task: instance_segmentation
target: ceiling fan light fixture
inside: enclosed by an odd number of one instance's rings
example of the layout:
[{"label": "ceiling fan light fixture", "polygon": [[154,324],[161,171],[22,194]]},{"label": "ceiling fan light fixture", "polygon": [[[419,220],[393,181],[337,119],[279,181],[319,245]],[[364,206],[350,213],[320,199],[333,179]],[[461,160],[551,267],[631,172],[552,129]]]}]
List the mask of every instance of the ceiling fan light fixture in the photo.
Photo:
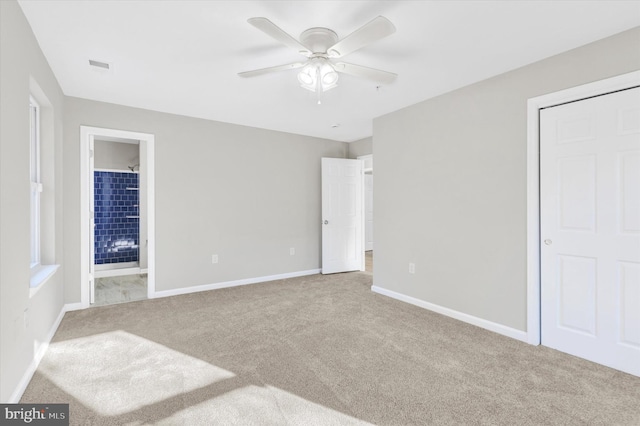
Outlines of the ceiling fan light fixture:
[{"label": "ceiling fan light fixture", "polygon": [[381,83],[390,83],[395,79],[396,74],[363,66],[339,62],[333,63],[333,59],[345,56],[367,45],[390,35],[395,31],[395,27],[386,17],[378,16],[349,35],[340,40],[333,30],[322,27],[314,27],[303,31],[298,40],[264,17],[250,18],[247,22],[277,41],[294,49],[303,56],[309,58],[304,62],[298,62],[238,73],[242,77],[251,77],[278,71],[302,68],[297,75],[301,87],[317,94],[319,105],[321,94],[337,86],[340,72],[358,77],[365,78]]},{"label": "ceiling fan light fixture", "polygon": [[328,61],[322,65],[320,70],[321,76],[322,84],[328,86],[335,85],[338,80],[338,75],[332,65]]},{"label": "ceiling fan light fixture", "polygon": [[331,71],[323,76],[322,81],[323,85],[335,85],[338,79],[338,75],[335,71]]},{"label": "ceiling fan light fixture", "polygon": [[313,92],[320,91],[324,92],[333,88],[336,87],[339,76],[332,64],[326,58],[318,58],[313,60],[298,73],[298,79],[302,87]]},{"label": "ceiling fan light fixture", "polygon": [[313,88],[315,87],[315,71],[312,66],[308,65],[303,68],[303,70],[298,73],[298,79],[302,86],[306,88],[310,87]]}]

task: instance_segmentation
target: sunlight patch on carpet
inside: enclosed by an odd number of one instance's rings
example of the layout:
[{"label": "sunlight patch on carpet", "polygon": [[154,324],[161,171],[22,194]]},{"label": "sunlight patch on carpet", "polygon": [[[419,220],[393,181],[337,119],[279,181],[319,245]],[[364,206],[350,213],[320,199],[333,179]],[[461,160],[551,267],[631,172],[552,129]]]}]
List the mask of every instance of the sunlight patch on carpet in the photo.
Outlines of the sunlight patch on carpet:
[{"label": "sunlight patch on carpet", "polygon": [[233,373],[162,345],[124,331],[120,330],[52,343],[39,369],[52,382],[71,396],[99,414],[109,416],[120,415],[235,376]]},{"label": "sunlight patch on carpet", "polygon": [[305,399],[276,387],[251,385],[236,389],[182,410],[156,423],[161,425],[190,424],[277,424],[302,425],[346,425],[363,426],[372,424],[324,406]]}]

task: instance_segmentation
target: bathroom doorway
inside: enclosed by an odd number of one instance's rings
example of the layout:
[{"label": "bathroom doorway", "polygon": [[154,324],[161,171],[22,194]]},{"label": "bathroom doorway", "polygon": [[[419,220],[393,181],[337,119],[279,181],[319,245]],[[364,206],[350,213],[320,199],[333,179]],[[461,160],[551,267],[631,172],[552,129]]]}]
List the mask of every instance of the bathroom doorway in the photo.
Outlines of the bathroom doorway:
[{"label": "bathroom doorway", "polygon": [[152,298],[155,292],[154,268],[153,149],[153,135],[81,126],[81,149],[85,160],[81,172],[82,196],[81,237],[87,250],[82,250],[82,281],[81,296],[83,307],[112,304]]},{"label": "bathroom doorway", "polygon": [[94,250],[94,293],[91,303],[97,306],[146,299],[147,292],[146,219],[141,213],[144,209],[143,203],[145,198],[142,186],[143,180],[140,175],[140,142],[136,140],[95,137],[93,151],[93,191],[94,218],[93,222]]}]

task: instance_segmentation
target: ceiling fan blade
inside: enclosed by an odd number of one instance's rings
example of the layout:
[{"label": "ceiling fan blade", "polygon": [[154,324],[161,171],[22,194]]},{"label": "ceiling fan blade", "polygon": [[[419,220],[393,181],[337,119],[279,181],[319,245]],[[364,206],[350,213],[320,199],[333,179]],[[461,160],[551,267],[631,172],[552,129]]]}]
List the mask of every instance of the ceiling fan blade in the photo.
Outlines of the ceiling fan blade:
[{"label": "ceiling fan blade", "polygon": [[391,83],[397,78],[397,74],[381,70],[358,65],[341,62],[334,64],[336,71],[358,77],[364,78],[385,84]]},{"label": "ceiling fan blade", "polygon": [[252,77],[266,74],[274,72],[287,70],[299,68],[305,65],[305,62],[298,62],[276,66],[265,68],[248,71],[238,73],[239,76],[244,77]]},{"label": "ceiling fan blade", "polygon": [[382,16],[378,16],[371,21],[344,38],[328,49],[327,52],[331,58],[338,58],[344,56],[373,42],[381,39],[395,32],[396,28],[388,19]]},{"label": "ceiling fan blade", "polygon": [[305,56],[309,57],[312,53],[297,40],[266,18],[262,17],[256,17],[248,19],[248,23],[280,42],[294,49],[299,53]]}]

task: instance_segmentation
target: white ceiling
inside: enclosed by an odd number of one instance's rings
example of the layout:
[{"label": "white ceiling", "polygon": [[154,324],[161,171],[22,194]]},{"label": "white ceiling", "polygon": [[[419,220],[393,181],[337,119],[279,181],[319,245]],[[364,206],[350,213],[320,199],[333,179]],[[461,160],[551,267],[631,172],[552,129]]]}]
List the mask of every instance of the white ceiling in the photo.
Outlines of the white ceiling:
[{"label": "white ceiling", "polygon": [[[20,4],[65,95],[160,111],[348,142],[371,136],[373,118],[455,89],[640,25],[640,1],[212,1],[93,1],[19,0]],[[295,70],[247,79],[236,76],[238,72],[294,62],[304,58],[291,49],[275,41],[246,22],[251,17],[266,17],[296,38],[307,28],[321,26],[332,28],[341,39],[378,15],[384,15],[396,25],[397,32],[346,57],[344,61],[394,72],[400,75],[395,82],[377,89],[375,83],[342,74],[337,87],[325,94],[321,105],[316,104],[314,94],[299,87]],[[114,72],[104,73],[93,71],[88,64],[89,59],[112,63]]]}]

